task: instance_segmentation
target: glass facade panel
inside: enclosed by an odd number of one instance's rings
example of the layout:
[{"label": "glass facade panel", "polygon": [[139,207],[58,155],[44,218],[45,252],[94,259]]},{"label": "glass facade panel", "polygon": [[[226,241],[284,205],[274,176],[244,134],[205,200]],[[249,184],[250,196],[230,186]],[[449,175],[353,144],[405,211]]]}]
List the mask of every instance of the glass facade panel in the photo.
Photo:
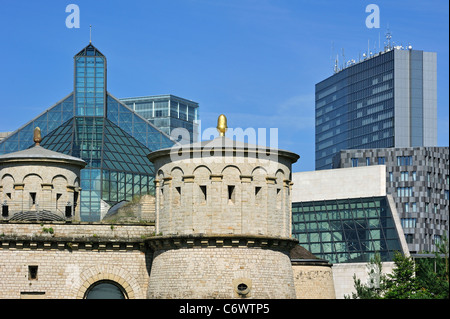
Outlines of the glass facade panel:
[{"label": "glass facade panel", "polygon": [[104,98],[106,90],[106,82],[105,78],[106,70],[106,57],[94,57],[91,51],[95,51],[95,48],[91,44],[85,50],[84,54],[80,54],[75,57],[75,86],[74,90],[75,94],[75,112],[77,116],[104,116],[105,103]]},{"label": "glass facade panel", "polygon": [[[383,261],[392,261],[395,251],[401,251],[400,242],[387,201],[386,197],[367,198],[293,203],[293,235],[299,240],[299,244],[318,257],[330,261],[331,263],[368,262],[375,253],[379,253]],[[314,220],[323,220],[323,222],[310,222]]]},{"label": "glass facade panel", "polygon": [[26,149],[34,144],[33,139],[33,132],[36,127],[40,127],[42,136],[44,136],[48,134],[68,120],[73,117],[73,94],[71,94],[31,121],[23,126],[0,142],[0,155]]},{"label": "glass facade panel", "polygon": [[138,114],[156,126],[168,135],[171,135],[172,131],[177,128],[182,128],[186,129],[189,136],[182,136],[177,139],[182,143],[187,142],[191,143],[197,141],[197,137],[198,103],[171,95],[163,95],[161,96],[149,96],[145,97],[120,99],[120,101],[132,109]]},{"label": "glass facade panel", "polygon": [[342,149],[371,148],[394,147],[394,81],[393,77],[394,67],[394,52],[391,51],[344,69],[316,85],[316,169],[328,169],[333,167],[332,159],[334,155]]}]

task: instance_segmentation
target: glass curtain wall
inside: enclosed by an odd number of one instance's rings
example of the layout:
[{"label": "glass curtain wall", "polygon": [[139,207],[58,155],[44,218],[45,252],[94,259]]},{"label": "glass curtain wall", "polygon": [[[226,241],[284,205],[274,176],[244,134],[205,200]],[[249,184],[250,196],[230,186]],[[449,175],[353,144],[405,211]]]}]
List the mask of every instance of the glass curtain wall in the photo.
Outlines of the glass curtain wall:
[{"label": "glass curtain wall", "polygon": [[75,78],[74,89],[76,98],[75,103],[76,116],[104,116],[105,101],[106,93],[106,58],[91,44],[88,46],[75,56]]},{"label": "glass curtain wall", "polygon": [[315,135],[316,143],[316,169],[332,169],[332,157],[342,149],[394,147],[394,52],[390,51],[349,67],[341,71],[316,85],[316,130]]},{"label": "glass curtain wall", "polygon": [[392,261],[395,251],[401,251],[401,245],[387,201],[386,197],[375,197],[373,198],[363,198],[293,203],[292,207],[293,215],[293,235],[299,240],[299,244],[318,257],[334,263],[367,262],[378,252],[383,261]]},{"label": "glass curtain wall", "polygon": [[185,128],[190,134],[189,138],[183,136],[179,142],[184,143],[192,143],[197,141],[197,120],[199,119],[198,110],[198,103],[171,95],[161,95],[157,96],[152,96],[120,99],[120,101],[157,127],[168,135],[170,135],[175,128]]}]

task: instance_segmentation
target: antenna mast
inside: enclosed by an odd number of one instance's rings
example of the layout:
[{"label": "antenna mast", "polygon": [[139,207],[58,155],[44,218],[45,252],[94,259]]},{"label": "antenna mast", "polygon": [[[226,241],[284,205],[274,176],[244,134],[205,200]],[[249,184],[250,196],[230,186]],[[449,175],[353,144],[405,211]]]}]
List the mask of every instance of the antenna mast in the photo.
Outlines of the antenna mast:
[{"label": "antenna mast", "polygon": [[386,47],[389,51],[391,48],[391,41],[392,35],[389,29],[389,27],[388,25],[387,31],[385,35],[386,41],[387,41],[387,45]]}]

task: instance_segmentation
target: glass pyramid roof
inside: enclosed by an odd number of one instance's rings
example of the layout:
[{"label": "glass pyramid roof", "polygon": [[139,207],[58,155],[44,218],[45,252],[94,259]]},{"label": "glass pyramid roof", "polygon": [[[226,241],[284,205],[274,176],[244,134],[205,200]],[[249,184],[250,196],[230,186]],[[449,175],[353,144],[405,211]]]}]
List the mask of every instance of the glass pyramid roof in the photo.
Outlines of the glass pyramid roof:
[{"label": "glass pyramid roof", "polygon": [[[74,57],[76,73],[76,90],[8,136],[0,142],[0,155],[26,149],[33,146],[33,132],[35,127],[40,127],[43,140],[41,145],[50,150],[81,158],[88,164],[81,172],[81,221],[98,221],[106,214],[109,207],[123,200],[130,200],[134,197],[153,192],[154,166],[146,157],[150,152],[163,148],[171,147],[174,143],[170,137],[110,94],[106,89],[104,78],[106,74],[106,63],[101,63],[107,58],[90,43]],[[92,105],[103,111],[95,115],[89,115],[79,110],[88,110]],[[80,57],[84,57],[86,63],[80,64]],[[92,89],[93,83],[96,89]]]},{"label": "glass pyramid roof", "polygon": [[92,43],[90,43],[78,53],[74,56],[99,56],[104,57],[104,56],[97,48],[92,45]]},{"label": "glass pyramid roof", "polygon": [[[39,127],[43,137],[57,129],[62,130],[58,127],[74,117],[73,104],[73,92],[62,100],[11,134],[7,136],[4,140],[0,141],[0,155],[26,149],[35,144],[32,139],[34,128]],[[112,123],[119,127],[150,150],[149,152],[164,148],[171,147],[174,143],[168,135],[161,131],[151,123],[136,113],[109,93],[107,95],[107,113],[106,118]],[[59,148],[64,149],[64,145],[59,144]],[[76,156],[76,155],[63,152],[69,155]]]}]

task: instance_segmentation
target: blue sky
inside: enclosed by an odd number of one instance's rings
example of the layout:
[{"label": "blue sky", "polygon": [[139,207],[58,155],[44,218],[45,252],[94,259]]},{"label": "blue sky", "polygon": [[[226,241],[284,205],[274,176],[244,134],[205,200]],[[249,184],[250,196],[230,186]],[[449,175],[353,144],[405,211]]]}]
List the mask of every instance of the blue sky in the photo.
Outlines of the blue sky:
[{"label": "blue sky", "polygon": [[[118,98],[162,94],[172,94],[199,102],[202,129],[215,127],[218,115],[223,113],[227,114],[229,127],[278,128],[278,147],[298,153],[302,158],[292,167],[294,171],[314,171],[314,87],[316,83],[331,75],[335,56],[344,52],[346,59],[356,59],[369,48],[377,51],[380,39],[382,48],[386,30],[388,25],[396,44],[405,46],[411,44],[414,49],[437,52],[438,58],[438,146],[449,146],[449,4],[447,0],[403,0],[391,1],[369,0],[326,1],[278,0],[184,0],[113,1],[99,0],[42,1],[0,0],[0,28],[1,40],[0,61],[0,132],[15,130],[73,91],[73,56],[89,42],[89,25],[93,25],[92,42],[108,59],[108,91]],[[72,3],[80,7],[80,28],[67,28],[65,7]],[[380,12],[380,28],[366,28],[366,6],[372,3],[378,5]]]}]

